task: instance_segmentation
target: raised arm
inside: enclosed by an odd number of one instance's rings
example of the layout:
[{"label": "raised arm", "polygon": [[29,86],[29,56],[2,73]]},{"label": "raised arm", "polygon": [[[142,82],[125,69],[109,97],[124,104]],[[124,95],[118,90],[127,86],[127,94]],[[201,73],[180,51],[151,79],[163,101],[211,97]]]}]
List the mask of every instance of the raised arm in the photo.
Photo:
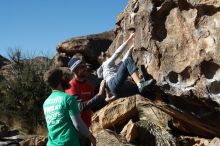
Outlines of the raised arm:
[{"label": "raised arm", "polygon": [[134,36],[134,33],[132,33],[126,41],[119,47],[111,57],[107,60],[108,64],[110,64],[114,63],[116,59],[120,56],[125,49],[127,44],[131,41]]}]

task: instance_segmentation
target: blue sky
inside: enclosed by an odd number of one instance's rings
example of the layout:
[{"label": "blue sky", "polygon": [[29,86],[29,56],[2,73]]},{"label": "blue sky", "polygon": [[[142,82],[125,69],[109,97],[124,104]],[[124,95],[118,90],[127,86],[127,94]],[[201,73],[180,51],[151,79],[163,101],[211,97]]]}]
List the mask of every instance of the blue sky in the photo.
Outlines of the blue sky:
[{"label": "blue sky", "polygon": [[9,48],[20,48],[25,55],[31,55],[38,56],[47,54],[49,57],[53,57],[56,52],[56,46],[58,43],[70,38],[83,35],[98,33],[110,30],[115,27],[115,21],[119,13],[123,11],[127,4],[127,0],[80,0],[76,1],[72,0],[0,0],[0,54],[7,57],[8,52]]}]

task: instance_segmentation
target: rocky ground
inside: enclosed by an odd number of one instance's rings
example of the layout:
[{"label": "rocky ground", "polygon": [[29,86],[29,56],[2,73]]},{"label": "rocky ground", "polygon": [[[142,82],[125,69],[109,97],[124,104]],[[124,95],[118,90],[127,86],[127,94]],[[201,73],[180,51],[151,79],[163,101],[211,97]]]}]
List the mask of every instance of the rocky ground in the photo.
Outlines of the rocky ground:
[{"label": "rocky ground", "polygon": [[[68,59],[77,54],[81,54],[90,66],[92,71],[95,71],[99,65],[97,60],[102,51],[112,54],[123,41],[128,37],[131,32],[135,31],[136,35],[134,39],[135,50],[133,53],[133,57],[142,73],[139,75],[147,78],[152,77],[158,82],[150,91],[151,94],[144,96],[136,95],[129,97],[119,99],[107,105],[93,115],[93,123],[91,129],[97,137],[99,146],[125,145],[167,146],[171,145],[190,146],[216,146],[220,145],[220,115],[219,117],[220,109],[220,61],[219,57],[220,43],[219,33],[220,29],[220,1],[216,0],[129,0],[127,5],[123,12],[119,14],[116,23],[116,28],[112,31],[99,34],[84,36],[70,39],[60,43],[57,47],[57,54],[54,59],[53,63],[58,66],[67,66]],[[98,81],[94,74],[93,83],[98,87]],[[8,60],[4,60],[5,63],[0,65],[6,66]],[[0,138],[4,139],[3,131]]]}]

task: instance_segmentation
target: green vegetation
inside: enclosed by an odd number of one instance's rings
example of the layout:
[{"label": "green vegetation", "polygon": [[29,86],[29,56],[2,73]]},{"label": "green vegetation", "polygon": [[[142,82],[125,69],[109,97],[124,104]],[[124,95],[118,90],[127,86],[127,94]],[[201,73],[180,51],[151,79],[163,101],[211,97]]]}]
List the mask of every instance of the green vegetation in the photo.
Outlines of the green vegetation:
[{"label": "green vegetation", "polygon": [[46,85],[43,80],[43,73],[49,68],[50,64],[50,60],[45,57],[39,57],[30,59],[22,57],[22,52],[18,49],[11,52],[9,56],[10,56],[11,63],[8,67],[8,73],[0,78],[0,107],[1,115],[12,118],[12,120],[22,120],[22,125],[27,125],[25,130],[29,133],[34,133],[38,125],[44,125],[45,122],[44,119],[42,107],[44,101],[50,93],[50,89]]}]

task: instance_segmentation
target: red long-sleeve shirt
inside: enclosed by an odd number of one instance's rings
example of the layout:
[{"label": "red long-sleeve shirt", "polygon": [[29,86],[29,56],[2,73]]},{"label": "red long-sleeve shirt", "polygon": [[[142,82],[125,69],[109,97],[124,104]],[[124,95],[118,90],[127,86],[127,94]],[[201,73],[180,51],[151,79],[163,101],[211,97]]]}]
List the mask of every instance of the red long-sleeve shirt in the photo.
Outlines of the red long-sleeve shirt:
[{"label": "red long-sleeve shirt", "polygon": [[[66,90],[66,94],[67,93],[71,95],[79,95],[78,98],[79,96],[78,102],[82,102],[89,101],[92,97],[94,93],[92,92],[94,91],[93,87],[90,83],[86,81],[82,82],[80,82],[73,78],[70,82],[69,81],[71,87],[70,88]],[[81,111],[81,117],[82,119],[89,128],[91,124],[91,116],[92,112],[90,108],[87,109],[83,111]]]}]

